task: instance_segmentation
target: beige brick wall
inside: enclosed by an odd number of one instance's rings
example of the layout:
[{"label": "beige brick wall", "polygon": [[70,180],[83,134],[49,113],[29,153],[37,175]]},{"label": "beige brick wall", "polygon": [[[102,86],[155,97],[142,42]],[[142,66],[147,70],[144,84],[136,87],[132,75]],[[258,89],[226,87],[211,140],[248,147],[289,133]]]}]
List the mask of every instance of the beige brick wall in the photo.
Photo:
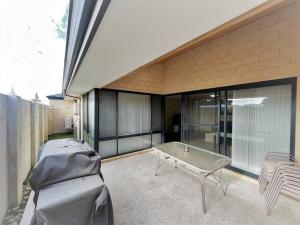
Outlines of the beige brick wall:
[{"label": "beige brick wall", "polygon": [[127,75],[122,78],[118,80],[113,82],[105,87],[106,88],[122,90],[127,90],[140,92],[151,93],[161,93],[163,92],[164,70],[164,64],[156,64],[141,70],[137,71]]},{"label": "beige brick wall", "polygon": [[48,128],[49,134],[60,133],[64,133],[70,131],[66,129],[65,128],[65,116],[73,116],[74,112],[73,111],[73,101],[67,100],[49,100],[49,106],[50,104],[48,115]]},{"label": "beige brick wall", "polygon": [[[300,3],[297,3],[270,15],[262,18],[237,30],[236,30],[170,60],[165,63],[164,93],[170,93],[224,86],[283,78],[300,76]],[[300,82],[298,78],[297,105],[296,142],[296,154],[298,159],[300,159],[300,86]]]},{"label": "beige brick wall", "polygon": [[[291,5],[272,14],[259,19],[251,23],[204,44],[198,47],[164,62],[126,76],[110,85],[112,87],[118,89],[141,91],[155,93],[162,93],[166,94],[239,84],[293,77],[300,77],[300,1],[295,4]],[[298,78],[297,101],[296,144],[296,155],[300,160],[300,82]]]},{"label": "beige brick wall", "polygon": [[210,88],[214,87],[268,80],[289,77],[299,75],[300,69],[300,3],[297,4],[260,19],[235,31],[228,33],[223,36],[181,55],[171,59],[165,63],[165,71],[164,92],[169,93]]}]

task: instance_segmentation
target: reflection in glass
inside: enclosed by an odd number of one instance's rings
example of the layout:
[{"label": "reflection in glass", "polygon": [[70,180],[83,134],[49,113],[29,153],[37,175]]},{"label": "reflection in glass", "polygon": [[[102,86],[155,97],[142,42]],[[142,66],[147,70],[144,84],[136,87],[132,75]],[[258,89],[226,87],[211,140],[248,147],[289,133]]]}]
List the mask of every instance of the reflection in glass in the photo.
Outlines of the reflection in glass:
[{"label": "reflection in glass", "polygon": [[152,134],[152,146],[154,146],[158,145],[162,143],[161,138],[162,140],[162,136],[161,133],[154,133],[156,134]]},{"label": "reflection in glass", "polygon": [[217,128],[216,126],[196,125],[189,124],[185,124],[184,127],[184,137],[185,143],[186,143],[193,146],[198,147],[214,152],[218,152],[218,144],[217,146],[218,140],[218,133]]},{"label": "reflection in glass", "polygon": [[185,143],[208,150],[214,152],[218,152],[218,128],[217,124],[218,118],[218,105],[217,100],[218,96],[214,91],[209,93],[193,94],[187,96],[183,98],[184,104],[186,108],[183,112],[183,116],[184,120],[183,125],[183,138]]}]

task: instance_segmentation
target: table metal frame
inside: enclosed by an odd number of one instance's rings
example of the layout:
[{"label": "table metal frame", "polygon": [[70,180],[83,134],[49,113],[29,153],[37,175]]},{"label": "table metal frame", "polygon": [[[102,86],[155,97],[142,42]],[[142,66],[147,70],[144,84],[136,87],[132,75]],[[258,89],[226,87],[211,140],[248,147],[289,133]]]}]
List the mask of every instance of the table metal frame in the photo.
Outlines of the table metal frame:
[{"label": "table metal frame", "polygon": [[[175,168],[179,168],[178,163],[182,164],[193,169],[200,172],[196,174],[201,176],[201,187],[202,203],[203,213],[205,214],[207,210],[206,206],[205,193],[205,188],[206,178],[211,175],[212,175],[217,184],[220,185],[222,192],[225,197],[228,185],[223,182],[222,168],[231,163],[229,162],[221,166],[217,167],[210,171],[203,170],[192,165],[175,157],[168,154],[154,147],[152,149],[156,150],[158,154],[158,162],[155,174],[157,177],[159,168],[162,167],[162,166],[167,159],[173,159]],[[164,160],[165,160],[162,164],[161,161],[160,153],[164,155]],[[217,171],[220,171],[219,177],[215,176]],[[224,159],[220,159],[217,161],[222,160],[226,160]]]}]

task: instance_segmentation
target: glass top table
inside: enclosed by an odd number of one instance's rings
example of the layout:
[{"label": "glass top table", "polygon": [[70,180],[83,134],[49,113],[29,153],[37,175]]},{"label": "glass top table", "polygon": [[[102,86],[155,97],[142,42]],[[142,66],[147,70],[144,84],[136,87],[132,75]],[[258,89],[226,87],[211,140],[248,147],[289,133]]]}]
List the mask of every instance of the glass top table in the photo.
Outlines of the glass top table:
[{"label": "glass top table", "polygon": [[[159,169],[162,165],[160,161],[161,159],[161,155],[163,155],[165,160],[170,158],[175,160],[175,167],[179,167],[177,163],[180,163],[197,170],[201,178],[201,181],[203,212],[206,213],[205,198],[205,178],[210,175],[213,175],[214,179],[219,183],[222,189],[224,196],[226,189],[224,186],[222,180],[222,168],[230,164],[232,160],[228,157],[215,153],[196,147],[178,142],[168,142],[170,143],[161,144],[152,148],[158,152],[158,163],[155,175],[155,177],[158,173]],[[218,178],[215,174],[215,172],[219,171],[220,169],[220,174]]]}]

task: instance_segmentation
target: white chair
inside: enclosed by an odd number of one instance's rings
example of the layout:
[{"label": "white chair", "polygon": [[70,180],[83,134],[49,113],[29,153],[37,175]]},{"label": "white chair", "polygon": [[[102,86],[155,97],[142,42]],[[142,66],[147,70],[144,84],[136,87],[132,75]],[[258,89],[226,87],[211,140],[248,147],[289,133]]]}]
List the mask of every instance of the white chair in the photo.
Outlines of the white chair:
[{"label": "white chair", "polygon": [[300,199],[300,164],[298,164],[293,162],[289,162],[285,161],[287,162],[280,162],[276,164],[276,168],[274,170],[270,181],[267,187],[266,193],[265,195],[267,214],[270,215],[271,211],[275,204],[277,200],[280,193],[282,193],[291,196],[296,199]]},{"label": "white chair", "polygon": [[266,189],[270,181],[274,170],[277,166],[278,163],[285,162],[296,162],[295,157],[292,155],[288,153],[274,152],[270,152],[268,153],[267,153],[262,164],[262,169],[260,175],[258,179],[260,192],[262,194]]}]

